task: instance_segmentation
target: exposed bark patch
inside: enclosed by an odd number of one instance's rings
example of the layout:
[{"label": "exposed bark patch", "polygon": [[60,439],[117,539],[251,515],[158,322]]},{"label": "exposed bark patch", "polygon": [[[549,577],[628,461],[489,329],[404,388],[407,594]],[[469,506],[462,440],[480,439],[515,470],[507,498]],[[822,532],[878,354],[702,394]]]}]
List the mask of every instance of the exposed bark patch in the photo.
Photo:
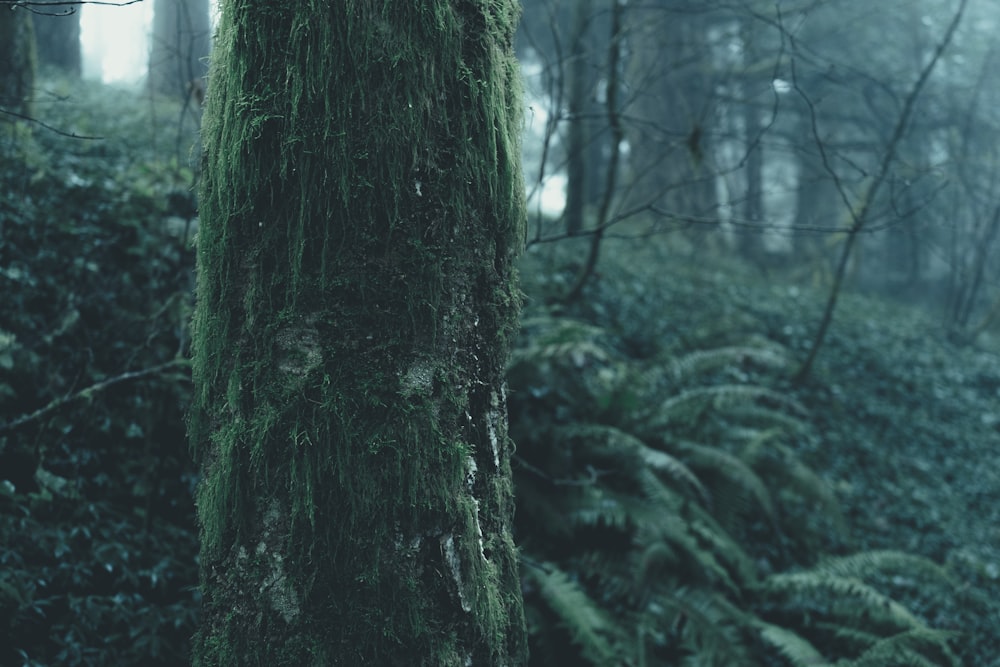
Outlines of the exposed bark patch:
[{"label": "exposed bark patch", "polygon": [[407,370],[405,375],[401,380],[401,387],[400,392],[403,397],[409,398],[413,396],[430,396],[433,392],[433,382],[435,366],[430,360],[424,359],[417,359]]},{"label": "exposed bark patch", "polygon": [[277,499],[272,499],[263,517],[263,534],[256,547],[256,556],[263,560],[262,567],[266,570],[260,585],[260,592],[266,594],[274,610],[278,612],[287,623],[292,623],[301,612],[299,596],[285,569],[284,563],[285,558],[281,551],[281,547],[284,540],[282,534],[287,531],[288,520],[282,507]]},{"label": "exposed bark patch", "polygon": [[320,334],[315,325],[316,315],[310,315],[290,323],[278,330],[275,338],[278,349],[276,361],[278,370],[283,374],[294,379],[296,384],[300,384],[302,380],[313,370],[319,367],[323,361]]},{"label": "exposed bark patch", "polygon": [[449,533],[440,538],[441,547],[444,558],[452,579],[462,610],[468,613],[472,610],[472,606],[465,593],[463,579],[461,569],[461,561],[455,543],[454,535]]}]

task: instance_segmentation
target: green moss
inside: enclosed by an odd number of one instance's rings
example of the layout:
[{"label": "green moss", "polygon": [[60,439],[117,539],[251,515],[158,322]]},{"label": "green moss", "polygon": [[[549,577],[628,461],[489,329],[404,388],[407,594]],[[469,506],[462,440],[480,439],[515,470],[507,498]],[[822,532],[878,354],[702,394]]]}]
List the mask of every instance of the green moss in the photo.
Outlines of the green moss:
[{"label": "green moss", "polygon": [[[481,555],[472,493],[498,533],[510,530],[509,481],[490,482],[510,470],[496,470],[489,433],[490,389],[499,387],[519,304],[513,262],[524,236],[523,192],[517,160],[520,117],[516,67],[509,49],[515,6],[508,2],[338,3],[335,8],[301,1],[277,7],[247,0],[224,3],[205,123],[205,180],[202,192],[194,370],[197,384],[191,423],[192,442],[207,472],[199,494],[205,568],[228,572],[238,545],[252,551],[265,533],[267,501],[277,499],[288,513],[279,551],[292,586],[302,594],[303,614],[284,628],[251,592],[253,579],[266,573],[247,570],[238,586],[206,586],[207,632],[235,622],[283,651],[311,633],[327,655],[342,656],[348,645],[368,664],[386,664],[392,655],[424,656],[420,664],[449,664],[440,656],[488,653],[515,663],[523,646],[517,579],[512,567],[487,564]],[[463,586],[442,575],[442,538],[454,534]],[[211,611],[238,603],[261,611],[230,620]],[[466,485],[466,460],[474,455],[483,480],[471,491]],[[513,563],[510,541],[491,537],[499,560]],[[475,602],[468,613],[461,610],[459,587]]]}]

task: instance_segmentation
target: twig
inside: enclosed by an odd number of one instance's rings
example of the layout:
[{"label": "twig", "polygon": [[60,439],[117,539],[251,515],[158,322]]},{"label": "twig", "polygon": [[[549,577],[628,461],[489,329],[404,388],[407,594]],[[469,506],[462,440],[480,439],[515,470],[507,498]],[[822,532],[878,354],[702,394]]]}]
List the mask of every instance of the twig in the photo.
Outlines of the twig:
[{"label": "twig", "polygon": [[94,384],[72,394],[51,401],[42,407],[5,424],[0,424],[0,434],[9,433],[24,425],[42,418],[55,411],[67,404],[82,398],[91,398],[94,394],[117,384],[158,374],[170,368],[188,366],[189,362],[185,359],[176,359],[144,370],[126,372]]},{"label": "twig", "polygon": [[852,219],[836,269],[834,280],[824,312],[806,358],[792,379],[795,384],[801,384],[809,375],[816,357],[825,340],[826,335],[832,320],[846,272],[848,262],[859,233],[864,229],[877,194],[888,175],[899,145],[907,128],[918,98],[933,70],[951,41],[963,16],[967,0],[962,0],[943,38],[911,89],[882,158],[878,171],[862,196],[860,210],[856,212],[835,172],[829,164],[819,138],[814,105],[797,86],[794,75],[794,61],[792,65],[793,84],[809,106],[814,132],[825,168],[831,174]]},{"label": "twig", "polygon": [[[80,135],[64,131],[59,129],[33,117],[5,109],[0,108],[0,114],[8,115],[14,117],[33,123],[37,124],[46,129],[62,136],[83,140],[103,140],[105,137],[96,136]],[[0,0],[1,5],[3,0]]]}]

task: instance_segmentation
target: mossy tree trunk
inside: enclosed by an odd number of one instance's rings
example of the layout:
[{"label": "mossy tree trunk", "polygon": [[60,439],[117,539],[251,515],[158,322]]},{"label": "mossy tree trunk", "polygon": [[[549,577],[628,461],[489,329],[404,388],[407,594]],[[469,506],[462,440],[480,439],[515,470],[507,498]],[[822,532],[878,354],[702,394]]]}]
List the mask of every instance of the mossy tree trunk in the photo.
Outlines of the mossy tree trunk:
[{"label": "mossy tree trunk", "polygon": [[520,99],[511,39],[518,12],[514,0],[284,0],[224,0],[206,106],[194,355],[195,395],[189,427],[203,474],[197,497],[202,543],[203,626],[195,641],[195,665],[358,665],[522,665],[526,646],[512,527],[512,498],[503,375],[519,303],[514,263],[524,235],[523,187],[519,167]]},{"label": "mossy tree trunk", "polygon": [[[33,93],[36,69],[35,45],[30,12],[23,8],[12,8],[6,5],[0,5],[0,108],[16,116],[31,116]],[[0,116],[0,121],[9,120]]]}]

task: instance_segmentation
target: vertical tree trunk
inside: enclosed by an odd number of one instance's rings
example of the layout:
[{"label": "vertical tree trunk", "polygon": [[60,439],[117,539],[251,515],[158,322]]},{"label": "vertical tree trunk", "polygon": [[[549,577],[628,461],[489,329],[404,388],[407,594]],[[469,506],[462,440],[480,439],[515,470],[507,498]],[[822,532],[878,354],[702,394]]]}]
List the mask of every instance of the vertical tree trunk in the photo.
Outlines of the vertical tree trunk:
[{"label": "vertical tree trunk", "polygon": [[0,108],[13,114],[24,116],[30,115],[36,67],[34,38],[30,14],[25,9],[0,6]]},{"label": "vertical tree trunk", "polygon": [[636,90],[627,107],[630,170],[634,180],[629,186],[629,206],[655,206],[667,220],[683,226],[689,225],[692,218],[702,218],[716,213],[718,206],[715,188],[715,175],[704,159],[712,154],[711,142],[713,133],[710,98],[714,94],[711,53],[706,36],[707,24],[701,12],[676,12],[668,0],[629,5],[629,79]]},{"label": "vertical tree trunk", "polygon": [[758,228],[764,220],[763,180],[764,160],[762,140],[765,127],[761,117],[761,99],[760,90],[763,86],[759,78],[749,73],[758,67],[759,53],[750,19],[742,19],[741,24],[741,35],[745,72],[742,83],[743,94],[742,109],[745,151],[744,168],[746,187],[743,208],[744,225],[739,231],[740,252],[744,259],[753,263],[761,263],[764,258],[764,231]]},{"label": "vertical tree trunk", "polygon": [[81,77],[82,67],[82,55],[80,39],[80,10],[67,14],[49,15],[44,13],[34,14],[33,19],[38,55],[40,64],[52,66],[76,78]]},{"label": "vertical tree trunk", "polygon": [[149,67],[149,87],[154,92],[175,97],[186,98],[194,85],[204,77],[207,71],[207,61],[211,48],[211,29],[208,0],[155,0],[153,25]]},{"label": "vertical tree trunk", "polygon": [[591,121],[584,116],[591,87],[587,59],[587,27],[591,18],[591,0],[579,0],[575,10],[573,33],[571,37],[569,60],[564,67],[568,78],[568,101],[567,164],[567,185],[565,211],[566,231],[570,234],[580,233],[583,228],[585,205],[588,195],[588,173],[594,165],[588,165]]},{"label": "vertical tree trunk", "polygon": [[335,0],[328,2],[224,0],[206,108],[201,209],[191,439],[203,471],[197,499],[202,541],[203,626],[195,641],[195,665],[479,666],[523,664],[526,643],[512,530],[512,495],[503,375],[518,308],[515,260],[524,238],[524,201],[519,165],[520,99],[511,43],[517,12],[514,0]]},{"label": "vertical tree trunk", "polygon": [[[764,219],[763,186],[763,171],[764,163],[763,148],[761,144],[761,134],[764,128],[760,116],[760,112],[748,93],[743,103],[743,111],[746,153],[744,169],[746,184],[745,198],[743,204],[743,225],[739,230],[739,244],[742,257],[752,263],[761,263],[764,258],[764,233],[760,226]],[[747,81],[743,86],[748,89],[751,84]]]}]

